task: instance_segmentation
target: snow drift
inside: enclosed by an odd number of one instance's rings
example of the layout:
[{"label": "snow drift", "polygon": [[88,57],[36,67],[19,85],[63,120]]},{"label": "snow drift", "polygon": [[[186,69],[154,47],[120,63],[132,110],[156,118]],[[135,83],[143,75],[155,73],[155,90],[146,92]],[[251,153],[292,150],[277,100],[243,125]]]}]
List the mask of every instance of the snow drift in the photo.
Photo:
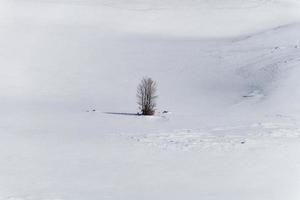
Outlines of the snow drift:
[{"label": "snow drift", "polygon": [[[211,0],[183,1],[162,0],[158,1],[59,0],[1,0],[0,5],[0,109],[0,200],[83,199],[209,199],[251,200],[255,199],[290,200],[299,199],[299,105],[299,78],[300,47],[299,2],[295,0],[257,0],[247,1],[237,0],[215,1]],[[157,81],[159,94],[157,116],[141,117],[134,115],[137,111],[136,98],[136,88],[141,78],[146,75]],[[162,110],[169,110],[163,115]]]}]

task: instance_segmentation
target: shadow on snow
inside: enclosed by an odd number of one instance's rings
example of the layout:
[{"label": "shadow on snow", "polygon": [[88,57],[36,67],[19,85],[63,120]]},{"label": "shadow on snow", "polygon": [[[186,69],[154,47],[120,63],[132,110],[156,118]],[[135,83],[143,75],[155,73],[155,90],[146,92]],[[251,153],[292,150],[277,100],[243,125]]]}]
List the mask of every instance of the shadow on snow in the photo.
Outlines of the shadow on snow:
[{"label": "shadow on snow", "polygon": [[133,113],[119,112],[103,112],[104,114],[115,115],[131,116],[139,116],[141,115],[137,113]]}]

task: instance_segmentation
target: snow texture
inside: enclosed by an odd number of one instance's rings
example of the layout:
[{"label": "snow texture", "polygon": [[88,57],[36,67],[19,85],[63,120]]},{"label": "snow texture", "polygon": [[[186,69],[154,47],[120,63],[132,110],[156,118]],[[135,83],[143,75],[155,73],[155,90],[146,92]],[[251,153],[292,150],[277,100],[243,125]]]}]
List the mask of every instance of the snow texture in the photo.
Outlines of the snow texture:
[{"label": "snow texture", "polygon": [[[300,196],[300,92],[299,88],[300,62],[300,3],[296,0],[116,0],[0,0],[0,200],[97,200],[101,199],[118,200],[182,200],[299,200]],[[144,75],[151,77],[158,82],[158,108],[155,116],[137,116],[136,87]]]}]

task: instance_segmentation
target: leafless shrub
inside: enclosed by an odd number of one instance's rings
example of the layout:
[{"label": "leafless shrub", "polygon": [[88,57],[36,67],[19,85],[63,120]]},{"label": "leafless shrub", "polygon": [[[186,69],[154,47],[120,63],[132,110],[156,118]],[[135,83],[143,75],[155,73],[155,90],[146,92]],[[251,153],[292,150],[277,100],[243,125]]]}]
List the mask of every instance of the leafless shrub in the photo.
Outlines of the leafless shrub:
[{"label": "leafless shrub", "polygon": [[156,86],[156,82],[151,79],[152,78],[144,77],[138,86],[137,91],[137,96],[139,108],[141,112],[142,115],[154,115],[155,111],[156,103],[156,101],[155,101],[157,97],[156,93],[157,89]]}]

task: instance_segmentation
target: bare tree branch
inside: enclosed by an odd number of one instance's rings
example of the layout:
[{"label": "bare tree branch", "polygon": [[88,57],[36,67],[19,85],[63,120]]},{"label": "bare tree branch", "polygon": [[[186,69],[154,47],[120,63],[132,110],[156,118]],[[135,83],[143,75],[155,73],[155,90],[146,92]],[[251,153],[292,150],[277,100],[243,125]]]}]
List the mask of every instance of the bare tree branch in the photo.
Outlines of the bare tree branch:
[{"label": "bare tree branch", "polygon": [[156,88],[156,82],[151,79],[151,78],[146,77],[142,79],[140,84],[138,85],[137,92],[137,96],[139,108],[141,111],[142,115],[152,115],[155,113],[156,101],[155,101],[158,96],[156,94],[157,89]]}]

